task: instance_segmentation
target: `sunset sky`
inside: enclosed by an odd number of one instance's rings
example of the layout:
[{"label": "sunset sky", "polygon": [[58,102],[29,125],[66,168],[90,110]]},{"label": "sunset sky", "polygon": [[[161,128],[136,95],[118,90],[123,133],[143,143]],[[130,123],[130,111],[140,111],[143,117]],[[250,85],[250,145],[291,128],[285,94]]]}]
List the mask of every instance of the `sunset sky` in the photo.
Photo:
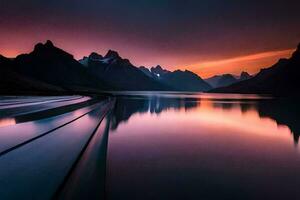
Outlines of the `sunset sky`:
[{"label": "sunset sky", "polygon": [[35,43],[49,39],[53,41],[57,46],[71,53],[78,59],[95,51],[104,55],[108,49],[114,49],[137,66],[143,65],[149,67],[159,64],[170,70],[179,68],[193,71],[205,78],[216,74],[231,73],[238,74],[242,71],[247,71],[251,73],[256,73],[262,68],[272,65],[281,57],[289,57],[300,41],[300,14],[299,10],[300,2],[295,0],[275,1],[263,0],[259,1],[249,0],[240,1],[208,0],[87,0],[61,0],[57,1],[29,0],[0,0],[0,54],[10,57],[31,51]]}]

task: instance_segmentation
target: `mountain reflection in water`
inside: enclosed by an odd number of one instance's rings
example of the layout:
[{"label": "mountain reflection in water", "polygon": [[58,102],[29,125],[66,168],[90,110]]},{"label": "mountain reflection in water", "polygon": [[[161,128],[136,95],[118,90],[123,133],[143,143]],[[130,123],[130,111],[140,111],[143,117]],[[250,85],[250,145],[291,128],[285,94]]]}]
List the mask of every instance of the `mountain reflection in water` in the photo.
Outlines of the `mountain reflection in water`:
[{"label": "mountain reflection in water", "polygon": [[298,139],[299,141],[299,106],[296,100],[262,98],[257,96],[198,94],[154,94],[119,95],[113,112],[109,137],[107,166],[109,166],[107,173],[107,199],[265,199],[297,199],[300,181],[300,161]]},{"label": "mountain reflection in water", "polygon": [[300,126],[299,122],[300,118],[300,106],[297,102],[297,100],[286,99],[256,98],[244,98],[240,96],[232,98],[229,96],[223,98],[218,95],[215,99],[213,95],[208,98],[204,98],[200,95],[173,95],[169,96],[161,95],[124,95],[118,97],[116,105],[113,111],[111,130],[116,130],[121,123],[125,123],[134,115],[138,113],[148,113],[157,115],[169,110],[176,112],[187,112],[192,111],[197,112],[201,115],[209,115],[213,121],[225,121],[229,119],[235,119],[237,124],[241,119],[245,120],[245,128],[256,127],[264,124],[266,119],[271,124],[275,125],[279,128],[288,128],[296,146],[298,144],[300,133]]},{"label": "mountain reflection in water", "polygon": [[122,97],[118,98],[113,112],[112,125],[111,127],[113,130],[116,129],[121,122],[126,122],[133,114],[138,113],[145,113],[149,112],[154,114],[158,114],[166,110],[170,109],[179,110],[183,109],[186,111],[193,109],[197,107],[199,103],[198,99],[175,98],[171,98],[159,97],[155,96],[153,97],[132,97],[134,98],[126,97]]}]

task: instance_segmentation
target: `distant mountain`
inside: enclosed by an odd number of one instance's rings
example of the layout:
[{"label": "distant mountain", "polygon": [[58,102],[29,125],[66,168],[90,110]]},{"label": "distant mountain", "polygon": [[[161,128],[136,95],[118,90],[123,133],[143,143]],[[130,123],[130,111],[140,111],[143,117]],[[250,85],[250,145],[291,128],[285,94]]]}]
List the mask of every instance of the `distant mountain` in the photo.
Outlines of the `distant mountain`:
[{"label": "distant mountain", "polygon": [[198,76],[190,71],[182,71],[178,70],[173,72],[164,69],[160,66],[152,67],[151,70],[143,66],[138,68],[131,64],[128,59],[124,59],[115,51],[109,50],[105,56],[102,56],[96,53],[92,53],[91,55],[80,60],[80,62],[88,68],[89,72],[95,75],[100,79],[117,88],[121,88],[123,90],[162,90],[185,91],[206,91],[212,88]]},{"label": "distant mountain", "polygon": [[172,72],[170,71],[169,71],[165,69],[164,69],[159,65],[155,66],[157,67],[152,67],[150,71],[152,72],[150,73],[152,73],[159,77],[160,76],[162,76],[166,74]]},{"label": "distant mountain", "polygon": [[207,79],[204,80],[211,85],[214,88],[229,86],[230,85],[241,81],[246,80],[252,77],[251,75],[250,75],[246,72],[242,72],[240,76],[236,76],[231,74],[217,75]]},{"label": "distant mountain", "polygon": [[213,90],[210,92],[231,93],[249,93],[266,94],[270,94],[278,96],[292,96],[296,95],[299,96],[299,92],[298,94],[300,83],[299,75],[300,73],[300,43],[296,51],[295,51],[290,59],[280,59],[276,64],[271,67],[266,69],[262,69],[256,76],[247,80],[236,83],[227,87],[219,88]]},{"label": "distant mountain", "polygon": [[216,88],[218,84],[218,83],[222,76],[220,75],[216,75],[214,76],[203,80],[206,82],[213,88]]},{"label": "distant mountain", "polygon": [[247,80],[253,77],[248,73],[243,71],[240,76],[239,81],[242,81]]},{"label": "distant mountain", "polygon": [[140,66],[139,69],[148,76],[152,78],[156,78],[158,77],[154,74],[147,68],[143,66]]},{"label": "distant mountain", "polygon": [[165,69],[164,69],[159,65],[155,66],[157,67],[152,67],[149,69],[143,66],[142,66],[138,68],[148,76],[157,80],[160,80],[161,76],[167,73],[172,72],[170,71],[169,71]]},{"label": "distant mountain", "polygon": [[207,83],[200,77],[194,73],[190,71],[186,70],[185,71],[177,70],[172,72],[162,68],[162,67],[158,65],[159,66],[153,67],[149,70],[149,69],[144,67],[140,67],[140,70],[150,77],[151,77],[173,88],[173,90],[180,91],[206,91],[212,88],[211,87],[208,83]]},{"label": "distant mountain", "polygon": [[171,86],[175,88],[180,91],[206,91],[211,89],[211,86],[207,83],[200,77],[194,73],[190,71],[186,70],[185,71],[177,70],[176,71],[163,74],[161,77],[162,82],[166,83],[166,84]]},{"label": "distant mountain", "polygon": [[92,53],[90,56],[83,58],[80,62],[85,65],[90,73],[94,75],[100,80],[102,80],[112,86],[121,90],[170,90],[173,89],[164,84],[154,79],[130,63],[129,59],[124,59],[115,51],[109,50],[104,57],[96,53]]},{"label": "distant mountain", "polygon": [[221,87],[230,85],[237,82],[239,80],[237,79],[232,75],[230,74],[225,74],[221,76],[217,83],[217,87]]}]

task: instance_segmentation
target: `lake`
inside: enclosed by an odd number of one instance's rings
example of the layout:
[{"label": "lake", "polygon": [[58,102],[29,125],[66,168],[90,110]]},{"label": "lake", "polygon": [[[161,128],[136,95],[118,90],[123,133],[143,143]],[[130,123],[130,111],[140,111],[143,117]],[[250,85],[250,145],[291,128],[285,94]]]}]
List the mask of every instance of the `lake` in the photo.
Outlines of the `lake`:
[{"label": "lake", "polygon": [[110,118],[110,129],[108,143],[106,171],[106,199],[228,199],[297,199],[300,182],[300,155],[298,143],[300,131],[299,118],[300,110],[296,100],[280,99],[275,99],[253,95],[224,95],[193,93],[173,93],[130,92],[126,93],[118,93],[116,104]]},{"label": "lake", "polygon": [[0,97],[0,199],[100,199],[119,200],[136,199],[140,200],[193,199],[297,199],[300,182],[300,157],[299,144],[300,124],[298,99],[279,99],[254,95],[244,95],[164,92],[115,92],[113,97],[103,96],[92,97],[78,96],[44,97]]}]

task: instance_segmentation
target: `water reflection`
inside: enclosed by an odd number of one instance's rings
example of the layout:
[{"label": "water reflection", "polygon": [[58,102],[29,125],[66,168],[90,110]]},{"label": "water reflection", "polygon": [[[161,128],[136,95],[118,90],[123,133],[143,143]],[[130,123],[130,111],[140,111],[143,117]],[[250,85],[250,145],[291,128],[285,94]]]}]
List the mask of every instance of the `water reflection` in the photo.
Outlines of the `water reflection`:
[{"label": "water reflection", "polygon": [[263,101],[259,102],[257,108],[257,112],[259,113],[260,117],[266,117],[274,119],[278,125],[284,125],[288,126],[291,131],[291,133],[293,136],[295,144],[298,144],[299,140],[300,132],[300,107],[298,99],[275,99],[271,101]]},{"label": "water reflection", "polygon": [[[175,112],[186,112],[195,110],[200,113],[205,110],[205,114],[214,114],[213,118],[217,119],[224,116],[220,115],[220,112],[225,112],[227,111],[232,114],[226,117],[241,118],[245,118],[246,114],[252,113],[252,119],[247,118],[247,122],[246,127],[251,126],[258,126],[257,121],[266,118],[271,119],[278,127],[282,126],[286,126],[289,128],[295,144],[297,145],[299,141],[300,131],[300,126],[299,122],[300,118],[300,106],[296,101],[298,100],[284,99],[278,99],[262,98],[255,96],[246,96],[246,97],[234,95],[232,99],[228,93],[225,98],[219,95],[217,95],[215,99],[213,95],[204,95],[204,99],[202,95],[182,95],[174,94],[152,95],[147,93],[147,95],[125,95],[119,96],[115,107],[113,113],[111,128],[112,130],[116,130],[120,123],[128,121],[132,115],[139,113],[159,114],[165,111],[172,110]],[[240,116],[239,113],[245,114]]]},{"label": "water reflection", "polygon": [[117,99],[117,102],[113,112],[113,116],[112,123],[111,127],[113,130],[117,128],[120,123],[125,122],[135,113],[145,113],[149,112],[153,114],[158,114],[166,110],[171,109],[179,111],[182,110],[187,111],[197,107],[199,103],[199,99],[195,98],[170,98],[162,96],[141,96],[131,97],[125,96],[127,97],[121,97]]},{"label": "water reflection", "polygon": [[0,127],[7,126],[15,125],[16,124],[16,120],[13,118],[3,118],[5,119],[0,119]]},{"label": "water reflection", "polygon": [[108,149],[107,194],[107,199],[298,199],[298,189],[300,173],[299,169],[300,163],[299,148],[294,145],[298,143],[299,137],[299,107],[297,100],[271,99],[252,97],[235,96],[231,99],[229,95],[224,96],[220,95],[215,98],[197,94],[135,95],[118,97],[113,113]]}]

